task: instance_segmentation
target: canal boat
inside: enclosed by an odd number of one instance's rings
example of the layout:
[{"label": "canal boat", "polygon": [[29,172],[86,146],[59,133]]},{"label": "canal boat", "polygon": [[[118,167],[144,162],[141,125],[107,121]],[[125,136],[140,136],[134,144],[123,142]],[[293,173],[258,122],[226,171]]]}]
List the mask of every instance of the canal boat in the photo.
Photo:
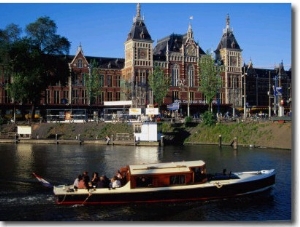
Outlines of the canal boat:
[{"label": "canal boat", "polygon": [[53,191],[56,198],[56,203],[68,205],[77,204],[96,205],[119,204],[137,203],[178,202],[218,199],[241,196],[247,194],[260,192],[272,187],[275,185],[275,169],[262,170],[239,172],[231,172],[227,173],[225,169],[219,173],[212,174],[206,173],[206,163],[200,159],[195,161],[185,161],[164,163],[129,165],[120,169],[119,172],[123,178],[122,185],[116,188],[111,187],[101,188],[92,187],[87,189],[78,189],[72,185],[61,185],[53,186]]}]

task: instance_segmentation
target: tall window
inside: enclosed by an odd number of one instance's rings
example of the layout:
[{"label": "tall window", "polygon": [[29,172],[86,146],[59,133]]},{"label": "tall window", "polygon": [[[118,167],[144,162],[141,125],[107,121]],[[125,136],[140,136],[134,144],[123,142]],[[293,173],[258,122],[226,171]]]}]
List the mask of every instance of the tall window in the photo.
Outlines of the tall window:
[{"label": "tall window", "polygon": [[107,85],[108,87],[112,87],[112,76],[111,75],[107,75]]},{"label": "tall window", "polygon": [[191,102],[195,99],[194,96],[194,92],[190,92],[189,96],[190,95],[189,97],[190,101]]},{"label": "tall window", "polygon": [[113,99],[112,92],[107,92],[107,101],[113,101]]},{"label": "tall window", "polygon": [[82,68],[83,66],[82,59],[78,59],[78,68]]},{"label": "tall window", "polygon": [[120,87],[120,75],[116,75],[116,87]]},{"label": "tall window", "polygon": [[174,101],[179,99],[179,92],[177,91],[172,91],[172,99],[173,103]]},{"label": "tall window", "polygon": [[187,83],[189,84],[186,84],[190,87],[193,87],[194,85],[194,69],[193,65],[189,65],[188,67],[187,74]]},{"label": "tall window", "polygon": [[46,103],[49,104],[51,103],[51,94],[50,90],[46,90]]},{"label": "tall window", "polygon": [[73,98],[72,97],[72,102],[70,103],[74,104],[78,104],[78,90],[72,90],[72,94],[73,92],[72,96]]},{"label": "tall window", "polygon": [[82,100],[82,104],[87,104],[88,102],[87,103],[88,99],[88,98],[92,98],[90,97],[88,97],[87,92],[87,90],[83,90],[81,92],[83,93],[81,94]]},{"label": "tall window", "polygon": [[175,64],[172,69],[172,86],[180,86],[178,85],[179,75],[179,66],[176,64]]},{"label": "tall window", "polygon": [[120,92],[117,92],[115,93],[116,97],[116,101],[120,101],[121,100],[120,97]]},{"label": "tall window", "polygon": [[55,90],[54,93],[54,104],[59,104],[60,102],[60,98],[59,91]]}]

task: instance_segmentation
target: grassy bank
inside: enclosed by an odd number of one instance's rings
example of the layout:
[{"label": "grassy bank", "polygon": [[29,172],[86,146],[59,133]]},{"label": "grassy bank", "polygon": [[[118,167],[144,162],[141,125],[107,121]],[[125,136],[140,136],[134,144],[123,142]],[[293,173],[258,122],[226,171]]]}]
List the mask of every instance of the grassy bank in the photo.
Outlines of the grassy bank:
[{"label": "grassy bank", "polygon": [[[164,134],[166,145],[199,144],[219,144],[219,136],[221,135],[223,145],[229,145],[235,137],[237,137],[239,145],[248,146],[269,147],[273,148],[290,149],[292,148],[292,123],[289,122],[281,124],[276,122],[271,122],[267,121],[262,123],[255,122],[245,123],[238,123],[234,122],[230,123],[217,124],[213,126],[206,126],[202,124],[198,124],[190,123],[186,125],[181,123],[173,123],[167,122],[159,123],[158,130]],[[133,128],[131,125],[120,123],[100,123],[90,122],[88,123],[67,124],[65,123],[52,123],[32,124],[32,137],[36,138],[38,135],[40,139],[53,139],[57,133],[59,139],[74,139],[79,135],[82,140],[104,139],[106,135],[116,135],[116,133],[128,133],[133,136]],[[9,132],[16,131],[16,125],[1,125],[1,132]]]},{"label": "grassy bank", "polygon": [[291,122],[282,124],[275,122],[268,122],[260,122],[238,123],[234,122],[230,123],[217,124],[213,126],[206,126],[202,124],[191,124],[187,125],[181,124],[171,124],[164,123],[161,125],[161,129],[171,143],[196,144],[219,144],[219,136],[221,136],[223,145],[230,145],[234,138],[237,137],[239,145],[247,146],[270,147],[274,148],[291,149],[292,147],[292,126]]}]

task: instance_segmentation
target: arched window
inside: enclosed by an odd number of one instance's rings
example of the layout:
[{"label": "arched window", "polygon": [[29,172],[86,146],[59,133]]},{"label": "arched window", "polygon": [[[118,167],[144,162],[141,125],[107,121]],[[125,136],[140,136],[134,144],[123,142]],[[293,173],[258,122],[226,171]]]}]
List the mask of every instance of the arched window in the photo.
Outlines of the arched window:
[{"label": "arched window", "polygon": [[186,84],[190,87],[193,87],[194,85],[194,67],[193,65],[189,65],[188,67],[187,74],[187,78],[188,84]]},{"label": "arched window", "polygon": [[179,67],[176,63],[172,68],[172,86],[179,86],[178,82],[179,78]]}]

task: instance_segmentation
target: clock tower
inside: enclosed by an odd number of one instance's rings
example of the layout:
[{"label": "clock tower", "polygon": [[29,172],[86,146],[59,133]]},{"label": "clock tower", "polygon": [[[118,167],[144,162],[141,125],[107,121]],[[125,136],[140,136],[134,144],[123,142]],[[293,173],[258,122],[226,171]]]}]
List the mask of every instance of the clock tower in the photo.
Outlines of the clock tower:
[{"label": "clock tower", "polygon": [[122,71],[122,73],[124,80],[121,85],[124,90],[122,93],[123,97],[120,98],[123,100],[132,100],[134,107],[146,107],[147,104],[153,104],[152,95],[149,89],[147,81],[148,79],[148,75],[152,73],[153,65],[153,42],[145,24],[144,19],[141,15],[141,8],[140,4],[137,4],[137,10],[136,15],[133,19],[133,23],[125,44],[125,65]]},{"label": "clock tower", "polygon": [[222,80],[222,89],[220,92],[220,100],[222,104],[232,104],[233,112],[235,107],[242,106],[241,99],[242,101],[242,86],[241,88],[242,82],[242,50],[239,45],[233,33],[233,29],[230,26],[230,19],[228,14],[226,20],[226,27],[223,31],[223,34],[220,43],[215,51],[216,61],[217,62],[225,66],[224,69],[225,69]]}]

